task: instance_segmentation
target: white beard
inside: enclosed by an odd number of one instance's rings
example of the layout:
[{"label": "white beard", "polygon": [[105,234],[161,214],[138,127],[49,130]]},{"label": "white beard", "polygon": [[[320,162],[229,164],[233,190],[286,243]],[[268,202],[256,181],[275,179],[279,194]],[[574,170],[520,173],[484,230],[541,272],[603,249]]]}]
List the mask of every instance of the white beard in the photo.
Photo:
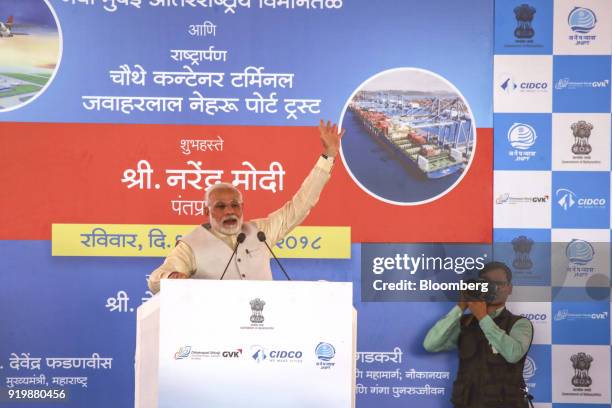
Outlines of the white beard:
[{"label": "white beard", "polygon": [[[235,235],[239,233],[242,227],[243,221],[243,217],[239,218],[235,216],[227,216],[229,217],[223,218],[221,222],[217,222],[213,217],[210,217],[210,222],[212,229],[225,235]],[[235,226],[230,228],[224,227],[223,222],[227,220],[232,219],[238,220]]]}]

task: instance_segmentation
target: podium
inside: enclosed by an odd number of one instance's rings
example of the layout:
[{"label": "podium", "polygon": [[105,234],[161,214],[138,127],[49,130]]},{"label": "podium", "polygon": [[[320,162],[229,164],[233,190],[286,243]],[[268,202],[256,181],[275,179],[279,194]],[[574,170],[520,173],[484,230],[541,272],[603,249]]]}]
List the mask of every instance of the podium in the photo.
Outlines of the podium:
[{"label": "podium", "polygon": [[162,280],[160,293],[138,307],[135,365],[135,408],[196,408],[285,407],[347,408],[354,407],[355,392],[356,313],[352,305],[352,283],[339,282]]}]

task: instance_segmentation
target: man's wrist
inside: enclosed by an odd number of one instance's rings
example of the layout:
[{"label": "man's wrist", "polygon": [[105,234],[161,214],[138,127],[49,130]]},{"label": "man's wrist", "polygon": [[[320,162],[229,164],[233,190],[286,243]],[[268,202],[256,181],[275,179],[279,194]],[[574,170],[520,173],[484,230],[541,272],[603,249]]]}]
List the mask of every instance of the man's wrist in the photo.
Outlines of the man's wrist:
[{"label": "man's wrist", "polygon": [[457,305],[455,305],[448,313],[448,315],[450,315],[454,317],[459,318],[463,315],[464,311]]},{"label": "man's wrist", "polygon": [[479,321],[488,316],[488,314],[484,313],[485,314],[481,313],[475,314],[474,312],[474,315]]},{"label": "man's wrist", "polygon": [[492,323],[494,326],[495,324],[495,323],[491,317],[492,316],[486,315],[480,319],[478,319],[479,325],[481,329],[486,330],[490,328]]}]

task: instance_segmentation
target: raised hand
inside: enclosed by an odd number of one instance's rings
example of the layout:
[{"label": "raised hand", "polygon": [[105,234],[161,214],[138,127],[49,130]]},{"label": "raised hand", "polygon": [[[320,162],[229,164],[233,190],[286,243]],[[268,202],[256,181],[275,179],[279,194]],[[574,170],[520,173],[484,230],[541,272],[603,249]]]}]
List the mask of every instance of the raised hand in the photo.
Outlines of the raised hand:
[{"label": "raised hand", "polygon": [[336,124],[332,125],[330,121],[325,124],[323,120],[320,120],[319,129],[320,137],[324,150],[324,154],[329,157],[336,157],[340,147],[340,141],[345,132],[344,128],[339,134],[338,132],[338,128]]}]

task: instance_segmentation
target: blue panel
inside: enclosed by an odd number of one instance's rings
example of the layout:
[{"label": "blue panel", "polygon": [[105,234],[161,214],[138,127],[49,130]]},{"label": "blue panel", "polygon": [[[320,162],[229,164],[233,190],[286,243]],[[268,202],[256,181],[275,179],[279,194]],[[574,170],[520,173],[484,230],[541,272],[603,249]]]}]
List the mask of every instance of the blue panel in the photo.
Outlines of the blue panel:
[{"label": "blue panel", "polygon": [[510,266],[513,272],[513,284],[516,286],[550,286],[551,278],[551,234],[549,229],[494,229],[494,259],[505,263]]},{"label": "blue panel", "polygon": [[594,302],[581,302],[577,301],[569,302],[563,302],[555,301],[552,305],[552,312],[553,316],[552,327],[552,338],[553,344],[610,344],[610,305],[608,301]]},{"label": "blue panel", "polygon": [[523,55],[536,54],[550,54],[552,50],[552,42],[553,2],[549,0],[532,0],[524,3],[503,1],[497,0],[495,4],[495,54],[519,54]]},{"label": "blue panel", "polygon": [[[479,127],[492,127],[491,94],[482,87],[492,80],[492,55],[493,5],[491,1],[477,0],[468,6],[452,1],[419,2],[415,1],[390,2],[383,5],[366,1],[344,1],[341,10],[304,10],[260,9],[256,0],[250,9],[239,8],[235,13],[225,13],[223,8],[151,7],[144,0],[141,8],[123,7],[113,13],[104,11],[102,0],[95,7],[75,6],[59,1],[54,2],[64,35],[64,52],[59,71],[51,86],[36,102],[18,110],[2,114],[1,121],[13,121],[226,124],[289,125],[313,125],[320,117],[339,117],[346,100],[359,85],[372,75],[390,68],[413,66],[436,72],[453,82],[470,103]],[[232,88],[228,80],[223,88],[212,87],[158,86],[152,82],[152,71],[183,71],[182,64],[170,59],[171,49],[207,49],[211,44],[218,50],[229,50],[227,62],[207,62],[193,69],[202,72],[242,72],[246,66],[265,67],[265,72],[295,73],[293,89],[276,89],[276,99],[295,98],[322,99],[320,115],[302,115],[296,120],[287,118],[283,105],[279,104],[277,114],[257,114],[242,108],[239,113],[210,115],[190,111],[186,105],[182,112],[143,113],[135,111],[128,115],[115,113],[88,111],[81,108],[83,95],[122,95],[192,97],[192,90],[198,90],[206,97],[252,97],[252,90]],[[147,85],[118,86],[110,80],[108,71],[118,69],[121,64],[140,65],[148,72]],[[207,20],[213,21],[218,27],[215,39],[188,36],[187,32],[189,24],[201,24]],[[268,98],[271,89],[264,89],[260,93]]]},{"label": "blue panel", "polygon": [[529,393],[534,396],[534,402],[539,403],[551,402],[552,398],[552,372],[551,349],[551,345],[532,345],[528,353],[528,358],[526,359],[524,371],[524,379],[529,389]]},{"label": "blue panel", "polygon": [[494,118],[495,137],[494,150],[494,170],[551,170],[552,127],[551,114],[503,114],[495,113]]},{"label": "blue panel", "polygon": [[553,78],[554,82],[553,101],[553,112],[610,112],[611,78],[611,61],[610,56],[553,56]]},{"label": "blue panel", "polygon": [[552,177],[552,228],[610,228],[610,211],[609,207],[610,187],[610,172],[553,172]]},{"label": "blue panel", "polygon": [[[106,300],[122,289],[130,296],[128,306],[133,309],[140,305],[146,289],[145,275],[159,264],[159,259],[93,258],[65,258],[51,257],[50,241],[0,241],[0,253],[11,255],[4,260],[3,283],[0,287],[0,326],[5,328],[0,343],[0,365],[5,366],[2,375],[16,377],[44,374],[52,387],[52,377],[88,377],[87,388],[72,385],[67,387],[70,403],[61,406],[82,407],[133,407],[135,334],[135,312],[110,312],[105,308]],[[112,358],[112,369],[68,369],[47,367],[45,358],[58,357],[91,357],[93,353]],[[31,358],[42,358],[41,370],[13,370],[7,363],[12,354],[30,353]],[[14,407],[23,407],[18,402]]]}]

